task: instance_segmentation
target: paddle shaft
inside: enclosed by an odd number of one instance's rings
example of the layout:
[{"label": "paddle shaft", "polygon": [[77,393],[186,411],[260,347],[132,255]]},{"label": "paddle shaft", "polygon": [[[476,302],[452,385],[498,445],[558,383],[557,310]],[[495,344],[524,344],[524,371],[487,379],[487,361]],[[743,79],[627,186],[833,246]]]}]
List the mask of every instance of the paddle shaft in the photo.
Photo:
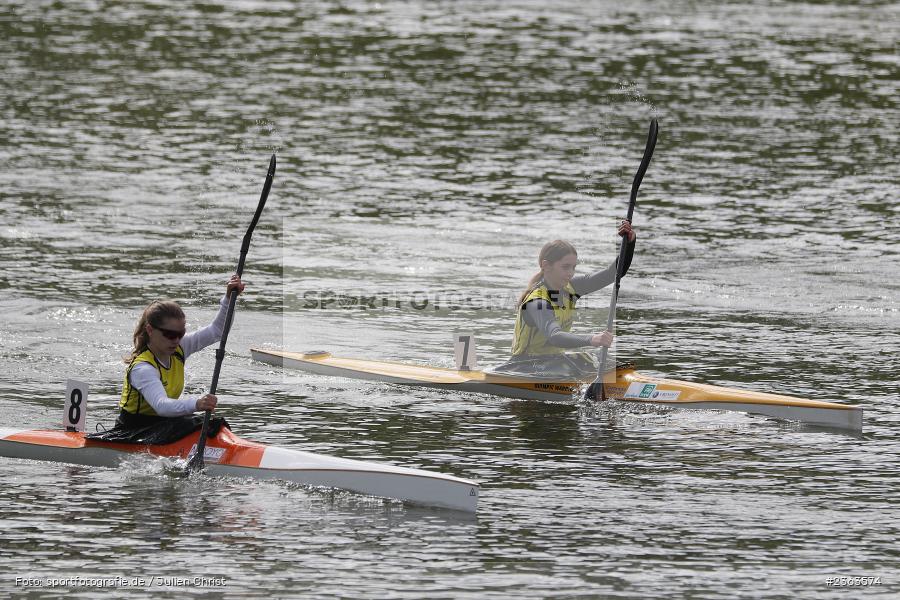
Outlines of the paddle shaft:
[{"label": "paddle shaft", "polygon": [[[651,122],[647,140],[643,156],[632,185],[626,220],[632,222],[635,207],[639,188],[651,160],[656,144],[658,133],[658,126],[657,119],[653,118]],[[619,247],[615,283],[612,291],[606,330],[612,332],[614,326],[616,306],[621,279],[623,275],[627,246],[626,236],[622,236]],[[602,346],[597,378],[591,387],[600,384],[602,393],[602,380],[608,354],[610,348]]]},{"label": "paddle shaft", "polygon": [[[236,273],[238,277],[242,275],[253,232],[260,218],[272,185],[276,168],[276,157],[274,153],[270,161],[265,181],[259,202],[253,218],[243,239]],[[238,289],[233,289],[229,295],[229,301],[224,328],[219,347],[216,352],[216,362],[210,387],[209,394],[215,394],[221,369],[225,354],[225,348],[232,323],[237,299],[239,293]],[[195,452],[190,459],[187,466],[187,470],[198,470],[203,468],[203,458],[211,415],[211,410],[206,410],[204,416],[203,423]]]}]

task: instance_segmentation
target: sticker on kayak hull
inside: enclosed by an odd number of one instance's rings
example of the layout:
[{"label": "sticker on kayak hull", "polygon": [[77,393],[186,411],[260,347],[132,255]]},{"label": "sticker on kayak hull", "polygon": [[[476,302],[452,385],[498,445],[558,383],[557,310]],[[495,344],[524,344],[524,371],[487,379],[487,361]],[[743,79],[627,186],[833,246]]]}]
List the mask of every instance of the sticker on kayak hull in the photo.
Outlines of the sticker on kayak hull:
[{"label": "sticker on kayak hull", "polygon": [[681,394],[680,390],[657,390],[657,384],[647,383],[631,383],[622,398],[627,399],[669,401],[677,400]]},{"label": "sticker on kayak hull", "polygon": [[[220,462],[225,453],[226,449],[225,448],[206,446],[204,449],[204,461],[215,463]],[[188,456],[193,456],[196,452],[197,447],[195,443],[188,454]]]}]

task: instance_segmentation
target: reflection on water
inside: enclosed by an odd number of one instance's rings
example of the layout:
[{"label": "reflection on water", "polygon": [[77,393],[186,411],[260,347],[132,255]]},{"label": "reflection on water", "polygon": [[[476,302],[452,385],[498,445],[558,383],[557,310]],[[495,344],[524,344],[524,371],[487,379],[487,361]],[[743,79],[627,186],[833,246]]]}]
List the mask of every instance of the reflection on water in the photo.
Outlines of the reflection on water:
[{"label": "reflection on water", "polygon": [[[112,422],[131,330],[141,308],[155,297],[174,297],[185,305],[190,328],[208,323],[237,254],[273,150],[279,153],[279,172],[248,256],[246,280],[220,383],[223,413],[245,437],[318,452],[432,469],[480,480],[483,502],[475,519],[332,491],[219,478],[174,479],[155,461],[104,470],[0,459],[1,554],[13,576],[118,575],[124,560],[153,575],[225,577],[234,596],[471,597],[582,595],[625,598],[690,596],[843,597],[845,591],[824,585],[828,575],[881,575],[886,585],[865,592],[889,593],[897,530],[889,493],[897,451],[898,246],[896,5],[877,3],[544,3],[526,2],[85,3],[7,2],[0,8],[0,50],[5,82],[0,129],[0,338],[0,426],[57,427],[66,377],[90,381],[89,425]],[[619,297],[617,354],[653,374],[865,405],[865,432],[860,439],[739,414],[660,410],[622,404],[545,404],[293,374],[250,361],[250,345],[451,366],[451,333],[474,331],[482,365],[497,364],[508,356],[514,298],[532,275],[540,245],[558,236],[576,244],[583,272],[610,264],[615,231],[652,116],[660,120],[660,139],[635,212],[637,255]],[[583,333],[603,328],[608,296],[584,297],[575,327]],[[186,390],[204,391],[213,365],[212,351],[192,357]],[[348,306],[341,297],[400,298],[402,306]],[[309,293],[334,295],[334,304],[303,306]],[[475,299],[421,307],[420,297]],[[184,589],[160,587],[161,597],[183,597]]]}]

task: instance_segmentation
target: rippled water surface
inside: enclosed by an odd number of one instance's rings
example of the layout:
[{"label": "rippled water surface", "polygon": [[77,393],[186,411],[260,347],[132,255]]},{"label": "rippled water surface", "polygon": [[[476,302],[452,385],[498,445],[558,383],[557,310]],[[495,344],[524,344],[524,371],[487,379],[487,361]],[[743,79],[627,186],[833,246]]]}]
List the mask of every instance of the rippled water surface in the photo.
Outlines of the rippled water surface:
[{"label": "rippled water surface", "polygon": [[[900,307],[898,137],[897,3],[761,2],[80,2],[8,1],[0,4],[0,58],[4,70],[0,125],[0,427],[58,428],[67,377],[91,382],[89,424],[112,422],[133,323],[148,300],[168,295],[184,303],[191,328],[207,323],[237,255],[273,150],[280,160],[275,185],[253,240],[245,274],[249,287],[240,304],[220,382],[221,412],[243,437],[328,454],[420,467],[475,479],[483,486],[477,517],[283,484],[200,477],[182,481],[157,461],[133,461],[113,470],[0,458],[0,551],[3,592],[55,598],[61,590],[25,588],[15,578],[150,576],[224,578],[226,586],[156,586],[157,596],[428,598],[432,597],[785,598],[894,597],[900,588],[898,477]],[[582,273],[609,263],[650,118],[659,118],[661,136],[634,215],[639,249],[620,296],[617,353],[649,373],[864,406],[864,433],[856,437],[734,413],[668,411],[621,404],[537,403],[294,374],[250,361],[249,346],[326,349],[336,354],[451,366],[453,332],[474,332],[482,365],[503,361],[511,338],[514,299],[532,273],[540,244],[561,236],[578,246]],[[603,328],[608,295],[585,298],[575,329],[586,333]],[[209,349],[191,361],[186,388],[195,394],[207,387],[215,358]],[[881,577],[881,586],[829,587],[828,577]],[[97,597],[99,589],[72,587],[71,597]],[[142,597],[148,590],[117,590],[118,597]]]}]

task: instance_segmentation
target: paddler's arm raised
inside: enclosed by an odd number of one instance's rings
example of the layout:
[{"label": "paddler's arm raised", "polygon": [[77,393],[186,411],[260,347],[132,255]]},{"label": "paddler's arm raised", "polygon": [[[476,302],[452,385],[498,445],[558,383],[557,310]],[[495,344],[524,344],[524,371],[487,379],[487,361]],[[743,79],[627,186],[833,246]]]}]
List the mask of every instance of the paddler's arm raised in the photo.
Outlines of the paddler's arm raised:
[{"label": "paddler's arm raised", "polygon": [[[618,258],[616,258],[608,268],[583,276],[574,276],[570,282],[577,294],[581,296],[594,292],[607,286],[615,282]],[[618,230],[619,234],[628,236],[628,242],[626,247],[625,262],[623,276],[627,273],[633,258],[635,248],[636,234],[628,221],[623,221]]]},{"label": "paddler's arm raised", "polygon": [[194,332],[188,334],[181,340],[181,346],[186,358],[195,352],[215,343],[221,339],[224,330],[228,307],[228,297],[233,289],[237,289],[239,294],[245,289],[245,285],[237,275],[233,275],[228,282],[226,288],[226,294],[221,298],[219,310],[212,323]]}]

